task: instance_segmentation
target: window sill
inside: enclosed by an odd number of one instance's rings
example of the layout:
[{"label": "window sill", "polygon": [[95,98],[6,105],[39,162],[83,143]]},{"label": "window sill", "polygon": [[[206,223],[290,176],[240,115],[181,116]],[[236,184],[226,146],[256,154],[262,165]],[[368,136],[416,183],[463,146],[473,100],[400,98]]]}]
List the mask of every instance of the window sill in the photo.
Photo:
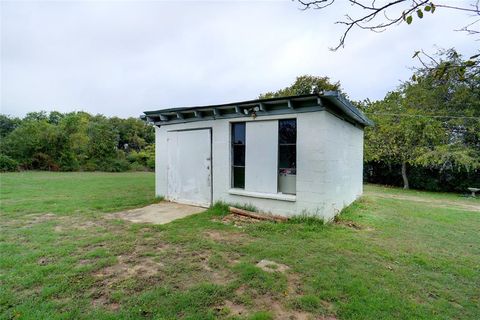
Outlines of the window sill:
[{"label": "window sill", "polygon": [[294,202],[296,201],[296,195],[288,194],[277,193],[275,194],[269,193],[265,193],[246,191],[242,189],[239,189],[235,188],[233,189],[229,189],[229,194],[244,196],[258,198],[269,199],[285,201]]}]

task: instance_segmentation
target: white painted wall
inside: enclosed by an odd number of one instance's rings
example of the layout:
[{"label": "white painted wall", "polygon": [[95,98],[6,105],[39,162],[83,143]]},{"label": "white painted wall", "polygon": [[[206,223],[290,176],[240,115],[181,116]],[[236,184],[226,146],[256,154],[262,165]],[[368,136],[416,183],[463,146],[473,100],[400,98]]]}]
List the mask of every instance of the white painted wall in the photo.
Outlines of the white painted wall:
[{"label": "white painted wall", "polygon": [[273,193],[277,193],[278,186],[277,182],[278,170],[278,120],[272,120],[270,121],[253,121],[246,123],[246,147],[245,170],[245,190],[254,192]]},{"label": "white painted wall", "polygon": [[[287,216],[304,213],[317,215],[327,220],[331,219],[343,208],[355,200],[362,192],[363,156],[363,130],[348,123],[325,111],[302,113],[294,115],[264,116],[253,119],[251,117],[202,121],[180,124],[166,125],[156,129],[156,195],[167,195],[167,131],[200,128],[212,128],[212,148],[213,202],[222,201],[230,203],[251,204],[262,211]],[[241,121],[259,121],[297,118],[297,192],[296,197],[271,195],[270,199],[254,197],[264,194],[243,192],[249,195],[240,195],[237,189],[230,190],[231,168],[230,123]]]}]

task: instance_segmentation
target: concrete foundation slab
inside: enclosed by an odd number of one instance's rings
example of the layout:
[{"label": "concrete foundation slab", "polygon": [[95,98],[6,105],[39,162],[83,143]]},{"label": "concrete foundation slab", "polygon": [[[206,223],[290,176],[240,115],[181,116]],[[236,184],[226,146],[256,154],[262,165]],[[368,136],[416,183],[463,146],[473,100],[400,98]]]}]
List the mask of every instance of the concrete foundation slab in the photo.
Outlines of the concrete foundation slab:
[{"label": "concrete foundation slab", "polygon": [[114,213],[110,216],[122,219],[135,223],[142,223],[163,224],[198,213],[205,211],[205,208],[194,206],[165,201],[144,207],[121,212]]}]

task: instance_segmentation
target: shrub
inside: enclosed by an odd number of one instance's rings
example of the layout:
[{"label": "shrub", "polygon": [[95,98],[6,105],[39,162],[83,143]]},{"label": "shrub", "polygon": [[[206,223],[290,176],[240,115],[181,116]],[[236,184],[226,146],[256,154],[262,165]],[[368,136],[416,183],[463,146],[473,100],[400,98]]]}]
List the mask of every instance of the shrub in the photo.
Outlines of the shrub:
[{"label": "shrub", "polygon": [[132,170],[136,170],[136,171],[149,169],[154,171],[155,165],[155,154],[154,145],[148,145],[144,150],[140,151],[133,151],[128,154],[127,159],[131,164]]},{"label": "shrub", "polygon": [[149,169],[154,170],[155,168],[155,156],[148,158],[146,164]]},{"label": "shrub", "polygon": [[125,159],[112,159],[112,160],[105,162],[98,166],[101,171],[110,172],[121,172],[128,171],[130,168],[130,163]]},{"label": "shrub", "polygon": [[4,172],[11,171],[18,171],[19,167],[19,163],[15,160],[6,155],[0,154],[0,171]]},{"label": "shrub", "polygon": [[134,163],[130,163],[130,170],[133,171],[148,171],[148,168],[137,162],[132,162]]},{"label": "shrub", "polygon": [[82,171],[96,171],[97,169],[97,165],[94,161],[90,160],[89,160],[81,167]]},{"label": "shrub", "polygon": [[76,157],[73,153],[74,152],[66,152],[62,154],[59,160],[60,171],[75,171],[79,170],[80,166],[80,165]]},{"label": "shrub", "polygon": [[59,169],[59,165],[53,160],[51,156],[45,153],[39,152],[38,152],[33,155],[33,157],[31,161],[31,167],[34,169],[43,170],[54,171],[58,171]]}]

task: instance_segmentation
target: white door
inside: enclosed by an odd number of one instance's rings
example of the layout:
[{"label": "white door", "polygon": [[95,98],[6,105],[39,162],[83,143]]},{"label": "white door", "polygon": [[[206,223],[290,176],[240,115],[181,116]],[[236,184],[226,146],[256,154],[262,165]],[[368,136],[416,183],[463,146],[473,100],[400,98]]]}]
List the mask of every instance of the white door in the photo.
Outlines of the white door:
[{"label": "white door", "polygon": [[171,131],[167,133],[167,151],[168,155],[167,178],[167,198],[171,201],[208,207],[211,203],[211,133],[210,129],[202,129],[200,130],[176,131]]}]

